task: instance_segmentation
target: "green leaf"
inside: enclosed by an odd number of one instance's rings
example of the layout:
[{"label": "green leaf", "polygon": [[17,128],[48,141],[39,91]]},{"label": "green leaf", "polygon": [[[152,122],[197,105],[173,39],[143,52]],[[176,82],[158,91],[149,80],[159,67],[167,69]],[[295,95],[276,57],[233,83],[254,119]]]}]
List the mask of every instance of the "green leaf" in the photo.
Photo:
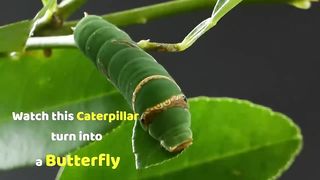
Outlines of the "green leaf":
[{"label": "green leaf", "polygon": [[18,22],[3,26],[0,27],[0,54],[4,54],[12,52],[19,52],[23,51],[28,38],[31,36],[33,31],[39,23],[41,23],[47,19],[48,19],[48,17],[52,15],[52,12],[54,8],[56,8],[57,1],[55,0],[47,0],[47,2],[44,6],[37,14],[33,20],[26,20]]},{"label": "green leaf", "polygon": [[133,144],[133,151],[135,155],[136,164],[136,168],[138,169],[147,168],[161,163],[164,161],[174,157],[178,154],[174,153],[171,153],[163,148],[159,143],[160,142],[156,140],[146,133],[141,127],[140,122],[136,122],[134,127],[133,134],[132,142]]},{"label": "green leaf", "polygon": [[16,23],[3,26],[0,27],[0,53],[10,52],[15,51],[22,51],[29,36],[32,24],[32,21],[28,20],[23,21],[19,22]]},{"label": "green leaf", "polygon": [[308,9],[312,6],[312,2],[318,2],[318,0],[296,0],[289,3],[290,4],[297,8],[304,9]]},{"label": "green leaf", "polygon": [[80,130],[86,133],[92,132],[104,134],[118,125],[105,122],[85,121],[50,121],[14,121],[12,117],[12,112],[37,112],[44,111],[49,113],[54,111],[66,111],[75,113],[80,111],[91,112],[114,112],[117,110],[122,110],[131,111],[123,98],[107,80],[103,78],[90,61],[77,50],[53,51],[53,55],[49,58],[43,57],[42,52],[27,54],[19,59],[0,58],[0,82],[1,86],[0,93],[0,157],[1,160],[0,169],[7,169],[19,166],[30,165],[34,165],[36,159],[44,157],[46,153],[64,154],[82,145],[89,143],[83,141],[51,142],[51,132],[58,133],[78,133]]},{"label": "green leaf", "polygon": [[[120,156],[121,158],[119,166],[115,171],[108,167],[66,167],[60,171],[58,178],[63,180],[76,179],[78,180],[93,179],[217,179],[221,180],[228,179],[244,179],[248,180],[265,179],[275,179],[281,175],[291,164],[296,156],[300,151],[302,144],[302,138],[299,128],[286,116],[261,106],[242,100],[227,98],[209,98],[202,97],[189,100],[192,117],[192,128],[194,136],[194,144],[179,155],[158,165],[150,167],[146,169],[136,170],[134,157],[131,151],[131,135],[130,131],[132,127],[132,123],[126,123],[122,126],[118,128],[112,133],[105,136],[103,141],[93,143],[86,147],[80,149],[74,153],[80,156],[96,156],[101,153],[109,153],[113,156]],[[150,146],[149,138],[145,137],[145,143],[140,145],[141,147],[145,145],[145,149],[153,148],[157,149],[159,145]],[[146,151],[145,156],[156,156],[152,149],[150,149],[151,154]]]},{"label": "green leaf", "polygon": [[90,157],[97,156],[101,153],[107,153],[113,156],[120,156],[120,164],[116,170],[112,170],[103,166],[99,167],[100,166],[92,167],[93,166],[85,167],[69,167],[61,168],[58,174],[56,179],[66,180],[73,179],[81,180],[96,179],[98,180],[103,179],[113,179],[111,180],[120,179],[129,179],[131,180],[136,179],[137,173],[135,169],[135,163],[134,158],[132,153],[131,138],[131,134],[133,125],[132,121],[127,123],[122,123],[122,125],[118,127],[111,133],[106,134],[101,142],[94,142],[78,150],[74,153],[82,157]]}]

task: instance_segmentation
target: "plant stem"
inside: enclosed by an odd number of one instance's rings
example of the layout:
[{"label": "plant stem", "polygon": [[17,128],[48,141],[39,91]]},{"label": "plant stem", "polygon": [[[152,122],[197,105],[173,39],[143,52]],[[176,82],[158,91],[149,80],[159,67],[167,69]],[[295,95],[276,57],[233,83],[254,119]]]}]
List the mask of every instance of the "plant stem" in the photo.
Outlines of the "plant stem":
[{"label": "plant stem", "polygon": [[[32,37],[27,40],[25,47],[26,50],[48,49],[55,48],[75,48],[77,47],[75,42],[74,39],[73,35],[66,35],[62,36],[56,36],[38,37]],[[144,47],[143,45],[139,45],[139,44],[137,45],[143,49],[150,49],[150,47]]]},{"label": "plant stem", "polygon": [[[181,1],[175,0],[177,1],[172,1],[158,4],[124,11],[110,14],[103,16],[106,19],[115,24],[119,26],[123,26],[140,23],[145,23],[149,20],[181,13],[186,12],[193,10],[197,10],[209,7],[212,8],[211,6],[214,5],[215,0],[179,0]],[[65,48],[76,47],[74,40],[72,35],[67,36],[60,36],[38,37],[29,38],[26,45],[26,50],[35,49],[58,48]],[[153,49],[165,51],[180,51],[185,49],[181,48],[181,43],[172,44],[151,42],[147,40],[143,40],[137,43],[143,49],[149,50]],[[69,27],[70,34],[72,34],[71,28],[70,27],[75,25],[77,21],[66,23],[64,27]],[[262,1],[264,0],[248,0],[245,2],[255,2]],[[299,0],[303,2],[309,2],[309,0]],[[77,1],[84,1],[82,0],[70,0],[74,2]],[[277,2],[281,1],[288,2],[292,1],[279,0]],[[66,31],[60,31],[63,35]],[[268,2],[273,2],[273,0],[269,0]],[[295,0],[295,3],[297,3],[298,0]]]},{"label": "plant stem", "polygon": [[26,45],[26,50],[40,49],[53,48],[75,48],[76,46],[74,40],[73,35],[68,35],[66,36],[60,36],[42,37],[33,37],[28,39]]},{"label": "plant stem", "polygon": [[[120,27],[128,26],[135,24],[144,24],[152,20],[168,17],[189,12],[193,12],[206,9],[212,9],[216,1],[217,0],[173,0],[167,2],[131,9],[104,15],[102,17],[112,23]],[[40,34],[49,35],[64,35],[72,33],[71,27],[74,27],[78,21],[70,21],[64,23],[63,27],[56,29],[42,29]],[[245,3],[287,3],[300,2],[298,1],[304,2],[308,2],[313,0],[244,0]]]},{"label": "plant stem", "polygon": [[[36,37],[37,36],[46,36],[59,35],[59,33],[53,33],[57,31],[59,32],[61,29],[65,29],[65,27],[63,27],[64,23],[65,20],[71,15],[87,1],[85,0],[62,0],[57,6],[54,12],[49,18],[48,20],[38,25],[34,33]],[[72,34],[72,31],[67,33],[63,33],[60,35]],[[51,32],[51,33],[46,32],[48,31]]]}]

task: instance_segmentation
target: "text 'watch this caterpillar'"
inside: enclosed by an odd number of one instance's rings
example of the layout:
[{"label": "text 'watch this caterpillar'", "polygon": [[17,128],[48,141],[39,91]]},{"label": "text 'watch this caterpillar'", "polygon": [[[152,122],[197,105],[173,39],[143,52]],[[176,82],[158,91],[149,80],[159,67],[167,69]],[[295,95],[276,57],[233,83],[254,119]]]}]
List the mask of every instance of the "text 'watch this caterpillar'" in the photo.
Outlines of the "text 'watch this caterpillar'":
[{"label": "text 'watch this caterpillar'", "polygon": [[77,25],[74,32],[74,37],[77,45],[82,52],[93,61],[98,68],[119,90],[129,103],[134,111],[140,114],[140,121],[143,128],[154,138],[160,141],[161,145],[170,152],[179,152],[192,144],[191,117],[186,98],[177,84],[163,67],[150,55],[137,46],[125,32],[98,16],[88,15],[83,18]]}]

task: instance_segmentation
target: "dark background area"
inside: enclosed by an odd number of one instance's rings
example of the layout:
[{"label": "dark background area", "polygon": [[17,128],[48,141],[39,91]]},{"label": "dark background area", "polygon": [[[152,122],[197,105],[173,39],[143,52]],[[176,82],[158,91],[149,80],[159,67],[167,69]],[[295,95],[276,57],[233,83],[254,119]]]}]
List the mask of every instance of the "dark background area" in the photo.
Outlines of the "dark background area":
[{"label": "dark background area", "polygon": [[[205,95],[219,97],[224,96],[245,99],[270,107],[289,116],[301,127],[304,138],[304,149],[293,165],[282,177],[283,180],[320,179],[319,168],[320,158],[318,154],[320,150],[319,110],[320,90],[319,82],[320,76],[320,59],[319,55],[320,49],[320,2],[308,11],[300,10],[284,4],[268,4],[242,5],[236,8],[230,13],[212,30],[204,36],[185,52],[179,53],[152,53],[158,61],[163,64],[180,85],[189,97]],[[148,39],[164,42],[179,42],[196,25],[210,15],[210,10],[186,14],[154,21],[144,25],[136,25],[125,28],[135,40]],[[25,1],[12,0],[1,2],[0,11],[0,25],[33,17],[41,7],[41,0],[31,0]],[[74,18],[80,18],[83,11],[93,14],[102,14],[132,7],[136,7],[149,4],[148,0],[102,0],[88,2]],[[47,179],[54,179],[58,169],[33,167],[14,170],[0,174],[0,180],[13,179],[26,179],[30,180]],[[162,1],[151,1],[154,3]]]}]

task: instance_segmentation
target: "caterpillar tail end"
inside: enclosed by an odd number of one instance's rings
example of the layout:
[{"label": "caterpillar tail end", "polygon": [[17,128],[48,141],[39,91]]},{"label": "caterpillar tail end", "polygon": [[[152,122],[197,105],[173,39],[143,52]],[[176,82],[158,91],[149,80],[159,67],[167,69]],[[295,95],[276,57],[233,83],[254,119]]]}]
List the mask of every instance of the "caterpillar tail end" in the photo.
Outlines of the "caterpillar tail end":
[{"label": "caterpillar tail end", "polygon": [[189,139],[184,142],[174,147],[168,149],[169,152],[177,153],[182,151],[187,148],[191,145],[192,145],[193,140],[191,139]]},{"label": "caterpillar tail end", "polygon": [[181,132],[176,134],[176,136],[172,136],[172,134],[170,138],[163,138],[167,140],[161,140],[160,142],[161,146],[162,146],[168,151],[174,153],[178,153],[189,147],[191,144],[192,146],[193,141],[192,137],[192,133],[190,129],[186,130],[188,131]]},{"label": "caterpillar tail end", "polygon": [[185,149],[191,145],[193,141],[193,136],[191,128],[191,115],[189,111],[186,107],[170,107],[152,117],[152,122],[148,126],[148,131],[151,136],[160,141],[160,145],[166,149],[167,151],[175,153],[175,152],[179,152]]}]

